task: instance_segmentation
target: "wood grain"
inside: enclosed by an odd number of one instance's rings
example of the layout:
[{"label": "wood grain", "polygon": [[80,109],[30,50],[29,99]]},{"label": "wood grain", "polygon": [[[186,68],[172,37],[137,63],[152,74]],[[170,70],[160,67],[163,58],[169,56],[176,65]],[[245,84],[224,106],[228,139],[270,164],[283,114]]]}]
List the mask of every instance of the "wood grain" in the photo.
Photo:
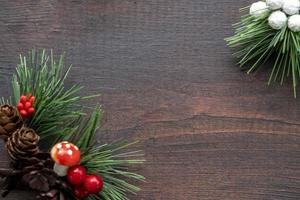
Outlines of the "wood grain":
[{"label": "wood grain", "polygon": [[[97,101],[101,102],[105,111],[105,120],[98,137],[100,141],[107,142],[118,139],[141,140],[140,146],[146,154],[147,163],[135,170],[147,176],[147,183],[141,183],[143,190],[131,199],[162,200],[282,200],[300,199],[300,100],[292,98],[289,82],[281,87],[277,85],[266,87],[267,69],[248,77],[235,66],[236,61],[231,55],[232,51],[227,48],[223,38],[232,35],[231,24],[239,20],[238,8],[249,5],[250,0],[199,0],[112,0],[60,1],[56,0],[6,1],[0,0],[0,88],[1,96],[9,95],[9,79],[18,61],[18,54],[23,53],[32,48],[52,48],[59,52],[66,51],[67,61],[75,66],[68,83],[78,83],[86,86],[84,93],[89,94],[101,92],[102,96]],[[26,200],[33,199],[29,193],[18,191],[11,194],[6,200]],[[4,163],[6,158],[0,158]],[[1,153],[5,154],[2,146]]]}]

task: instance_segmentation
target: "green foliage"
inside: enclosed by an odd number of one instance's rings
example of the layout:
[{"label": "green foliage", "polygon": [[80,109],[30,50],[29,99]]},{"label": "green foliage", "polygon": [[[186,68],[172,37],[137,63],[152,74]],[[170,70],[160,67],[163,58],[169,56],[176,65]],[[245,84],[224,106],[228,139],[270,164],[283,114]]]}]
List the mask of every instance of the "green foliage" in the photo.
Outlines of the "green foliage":
[{"label": "green foliage", "polygon": [[95,135],[99,127],[102,114],[101,108],[97,107],[94,112],[87,121],[82,121],[80,126],[76,128],[73,133],[61,139],[71,141],[77,145],[83,153],[81,160],[81,164],[87,168],[89,173],[100,174],[104,181],[104,187],[100,194],[88,197],[91,200],[126,200],[128,199],[126,195],[128,192],[134,194],[140,190],[138,187],[128,182],[128,181],[133,179],[141,181],[144,180],[144,177],[135,173],[127,171],[127,166],[141,164],[145,161],[137,158],[143,155],[138,151],[126,152],[125,149],[132,144],[123,142],[118,143],[101,145],[95,144],[93,146],[92,142],[95,141]]},{"label": "green foliage", "polygon": [[57,63],[54,59],[54,56],[52,50],[50,56],[44,50],[39,53],[33,50],[29,53],[28,57],[24,56],[20,56],[20,63],[17,67],[12,79],[13,99],[15,105],[19,102],[20,95],[25,95],[32,94],[37,98],[34,107],[36,108],[36,112],[32,118],[25,121],[26,126],[32,128],[44,139],[50,136],[55,136],[65,134],[65,131],[71,129],[73,122],[77,120],[80,116],[85,115],[82,108],[79,104],[80,101],[90,97],[82,97],[77,94],[83,87],[76,85],[71,86],[68,90],[65,86],[65,81],[69,73],[71,66],[64,70],[64,57],[62,54]]},{"label": "green foliage", "polygon": [[270,57],[274,55],[275,61],[270,74],[268,84],[279,81],[282,85],[286,78],[290,77],[292,78],[294,95],[296,98],[296,88],[300,74],[300,63],[299,59],[300,47],[300,34],[289,30],[286,25],[283,29],[277,31],[271,28],[268,24],[268,17],[270,14],[269,12],[258,18],[248,15],[242,16],[241,21],[234,25],[235,31],[234,36],[225,39],[230,47],[238,48],[238,51],[234,54],[239,60],[239,64],[242,68],[246,68],[248,73],[250,73],[257,69],[270,59]]},{"label": "green foliage", "polygon": [[100,127],[100,125],[102,117],[103,112],[100,106],[97,106],[94,110],[94,112],[89,116],[85,116],[85,118],[81,117],[77,118],[77,120],[73,122],[72,126],[73,128],[66,131],[66,134],[60,136],[58,139],[60,141],[64,140],[73,142],[78,148],[85,151],[87,147],[88,148],[94,145],[94,137],[97,131]]},{"label": "green foliage", "polygon": [[140,188],[126,181],[134,179],[142,182],[145,178],[138,174],[131,172],[127,171],[127,166],[141,164],[145,161],[142,159],[137,159],[143,155],[139,151],[125,152],[124,151],[128,146],[134,144],[118,143],[114,144],[110,144],[99,146],[94,147],[88,151],[86,153],[83,157],[82,164],[87,167],[89,173],[99,174],[103,177],[104,183],[104,187],[102,191],[99,196],[94,196],[89,199],[99,199],[108,200],[128,200],[127,196],[126,196],[128,192],[134,194],[140,190]]}]

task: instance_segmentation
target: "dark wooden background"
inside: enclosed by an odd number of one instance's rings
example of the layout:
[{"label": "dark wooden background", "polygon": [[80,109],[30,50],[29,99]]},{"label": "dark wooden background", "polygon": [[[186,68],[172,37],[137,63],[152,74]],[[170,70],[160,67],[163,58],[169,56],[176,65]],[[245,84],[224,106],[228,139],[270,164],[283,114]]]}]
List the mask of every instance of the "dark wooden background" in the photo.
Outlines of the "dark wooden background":
[{"label": "dark wooden background", "polygon": [[[100,100],[105,111],[105,118],[99,138],[103,143],[118,139],[141,140],[140,148],[144,150],[147,163],[136,169],[147,177],[147,183],[141,183],[142,191],[131,199],[160,200],[280,200],[300,199],[300,99],[293,99],[289,85],[266,87],[267,72],[263,71],[259,74],[248,76],[241,72],[235,65],[236,61],[231,55],[232,51],[227,48],[223,38],[232,35],[231,24],[239,20],[238,8],[249,5],[250,0],[82,0],[73,1],[65,0],[10,0],[6,1],[0,0],[0,96],[9,96],[9,79],[18,61],[18,53],[25,53],[32,48],[52,48],[58,52],[66,51],[67,63],[73,63],[75,67],[68,83],[77,83],[85,85],[85,94],[102,93]],[[32,200],[32,196],[24,192],[14,192],[8,196],[7,200]],[[4,157],[1,164],[5,163]]]}]

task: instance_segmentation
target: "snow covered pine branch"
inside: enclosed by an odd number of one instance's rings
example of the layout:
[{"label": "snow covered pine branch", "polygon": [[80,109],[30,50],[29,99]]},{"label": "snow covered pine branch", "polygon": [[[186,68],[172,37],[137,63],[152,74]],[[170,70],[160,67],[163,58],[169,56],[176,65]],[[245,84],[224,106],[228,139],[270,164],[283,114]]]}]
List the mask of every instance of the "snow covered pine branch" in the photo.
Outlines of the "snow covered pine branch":
[{"label": "snow covered pine branch", "polygon": [[[240,22],[234,24],[234,35],[225,39],[227,42],[228,46],[235,49],[234,56],[239,59],[238,64],[242,68],[249,74],[261,67],[271,67],[269,74],[268,85],[274,82],[280,82],[281,85],[289,78],[292,82],[292,86],[294,97],[296,97],[297,90],[297,86],[300,80],[300,16],[299,12],[300,8],[300,0],[261,0],[246,8],[250,8],[248,13],[242,16]],[[272,66],[264,64],[269,61],[273,64]],[[247,9],[241,9],[244,11]]]}]

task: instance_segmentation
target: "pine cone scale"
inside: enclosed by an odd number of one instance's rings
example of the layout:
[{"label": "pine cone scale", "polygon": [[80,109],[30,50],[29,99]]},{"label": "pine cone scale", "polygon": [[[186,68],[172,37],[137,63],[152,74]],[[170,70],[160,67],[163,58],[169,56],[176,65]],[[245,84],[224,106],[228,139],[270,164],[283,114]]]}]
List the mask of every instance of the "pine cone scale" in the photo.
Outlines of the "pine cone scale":
[{"label": "pine cone scale", "polygon": [[8,123],[10,123],[10,118],[9,118],[6,116],[2,116],[1,118],[0,116],[1,121],[0,119],[0,125],[2,125],[2,126]]},{"label": "pine cone scale", "polygon": [[5,130],[9,131],[7,132],[12,132],[17,129],[22,125],[21,121],[17,122],[19,123],[7,123],[7,124],[3,126]]},{"label": "pine cone scale", "polygon": [[0,136],[2,136],[6,135],[7,132],[5,128],[0,125]]}]

